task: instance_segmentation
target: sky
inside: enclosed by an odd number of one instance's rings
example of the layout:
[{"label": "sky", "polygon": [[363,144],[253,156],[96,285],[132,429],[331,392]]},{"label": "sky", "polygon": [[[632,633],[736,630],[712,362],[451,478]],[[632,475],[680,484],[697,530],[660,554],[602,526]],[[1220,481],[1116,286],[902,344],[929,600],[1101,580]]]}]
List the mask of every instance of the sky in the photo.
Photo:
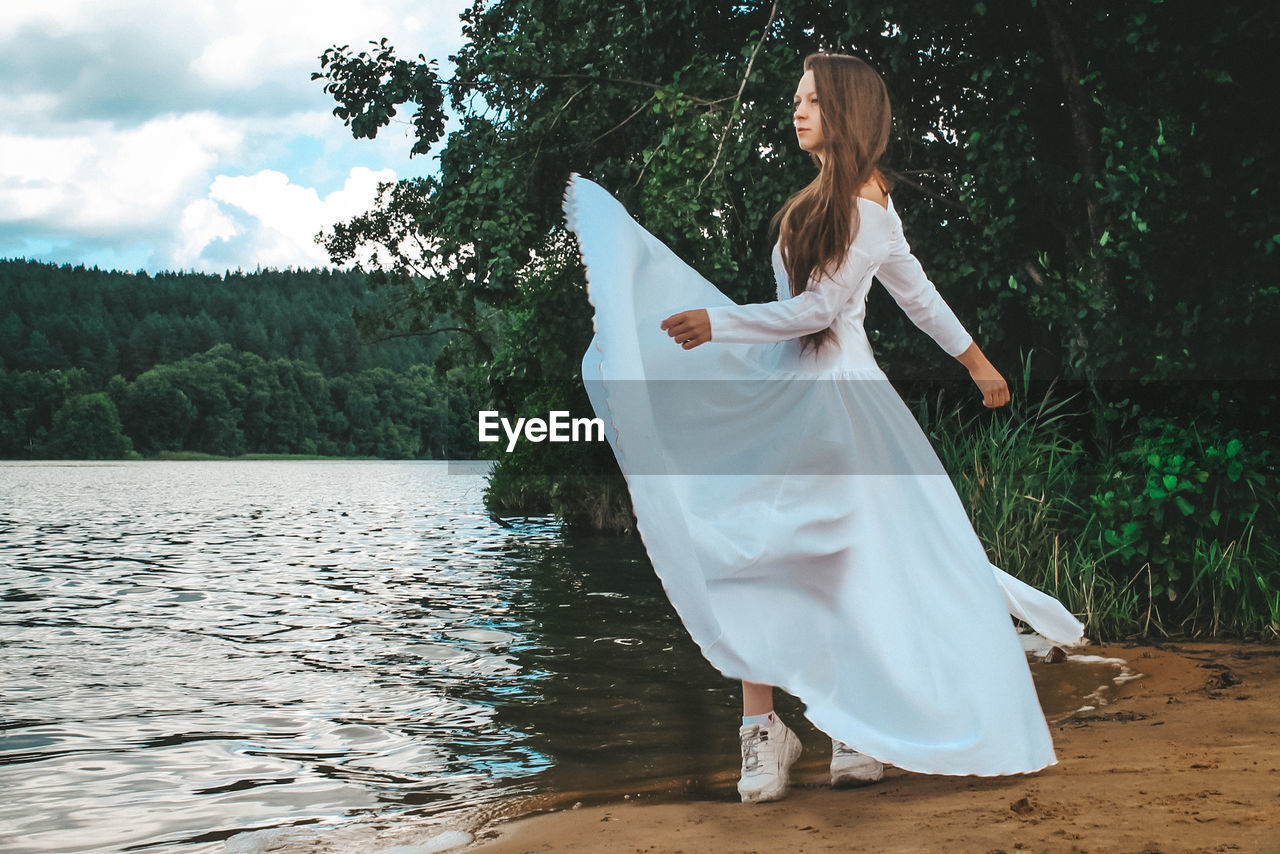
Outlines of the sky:
[{"label": "sky", "polygon": [[429,174],[438,169],[437,150],[411,158],[413,105],[406,105],[375,140],[356,140],[332,111],[336,103],[310,75],[320,71],[319,56],[334,44],[362,51],[385,36],[400,58],[435,57],[444,78],[454,71],[447,57],[462,47],[460,13],[470,4],[464,0],[371,0],[359,3],[316,0],[5,0],[0,3],[0,258],[24,258],[129,271],[193,270],[208,271],[333,267],[315,233],[371,208],[378,182]]}]

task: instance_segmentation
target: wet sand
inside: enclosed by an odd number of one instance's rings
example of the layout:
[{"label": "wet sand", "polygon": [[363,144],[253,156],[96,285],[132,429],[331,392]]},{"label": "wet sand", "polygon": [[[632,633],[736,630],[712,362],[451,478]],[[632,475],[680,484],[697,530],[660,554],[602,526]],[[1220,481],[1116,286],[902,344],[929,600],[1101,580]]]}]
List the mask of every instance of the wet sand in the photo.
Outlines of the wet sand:
[{"label": "wet sand", "polygon": [[1280,852],[1280,645],[1182,641],[1168,643],[1090,646],[1080,652],[1123,659],[1142,676],[1119,685],[1110,704],[1050,720],[1059,763],[1035,774],[1004,777],[924,776],[889,767],[882,782],[858,789],[830,790],[823,761],[807,761],[793,770],[793,789],[783,802],[741,805],[736,794],[737,757],[726,757],[726,771],[697,792],[582,793],[583,806],[534,815],[478,830],[476,843],[464,850],[489,854],[574,851],[710,853],[728,852],[917,851],[1006,852]]}]

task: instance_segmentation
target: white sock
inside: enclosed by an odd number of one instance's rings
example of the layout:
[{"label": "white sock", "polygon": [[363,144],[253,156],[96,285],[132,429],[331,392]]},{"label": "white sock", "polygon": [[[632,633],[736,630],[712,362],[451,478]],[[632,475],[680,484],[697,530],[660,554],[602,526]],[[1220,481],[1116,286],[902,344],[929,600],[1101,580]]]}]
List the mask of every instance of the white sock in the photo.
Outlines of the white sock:
[{"label": "white sock", "polygon": [[778,721],[775,712],[771,711],[763,714],[748,716],[743,716],[742,723],[744,726],[755,725],[759,725],[767,729],[771,727]]}]

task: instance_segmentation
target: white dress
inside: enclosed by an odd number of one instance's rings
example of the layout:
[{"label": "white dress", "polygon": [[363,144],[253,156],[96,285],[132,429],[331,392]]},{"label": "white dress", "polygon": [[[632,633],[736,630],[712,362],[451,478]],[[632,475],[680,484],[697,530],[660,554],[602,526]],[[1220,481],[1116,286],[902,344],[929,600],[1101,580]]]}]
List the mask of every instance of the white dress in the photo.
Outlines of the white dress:
[{"label": "white dress", "polygon": [[[863,328],[866,296],[876,276],[915,323],[952,356],[963,352],[972,340],[925,275],[906,243],[897,211],[860,198],[860,230],[837,276],[791,298],[777,246],[772,256],[779,292],[776,302],[738,306],[636,223],[617,200],[597,184],[574,174],[565,191],[564,212],[586,267],[595,334],[581,364],[584,384],[628,483],[640,535],[672,605],[708,661],[726,677],[775,685],[800,699],[815,727],[884,763],[922,773],[992,775],[1033,772],[1058,761],[1010,613],[1061,646],[1080,643],[1083,627],[1058,601],[990,565],[954,487],[918,423],[876,363]],[[713,340],[686,351],[659,326],[673,312],[706,307]],[[837,334],[818,354],[801,354],[799,336],[831,326]]]}]

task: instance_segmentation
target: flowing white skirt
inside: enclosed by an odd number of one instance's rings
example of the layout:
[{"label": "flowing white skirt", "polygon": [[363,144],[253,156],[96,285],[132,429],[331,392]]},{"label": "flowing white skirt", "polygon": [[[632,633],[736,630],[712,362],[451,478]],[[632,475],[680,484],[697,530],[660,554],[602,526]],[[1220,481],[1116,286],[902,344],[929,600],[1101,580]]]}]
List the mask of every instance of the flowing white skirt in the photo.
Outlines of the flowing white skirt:
[{"label": "flowing white skirt", "polygon": [[566,221],[579,240],[596,332],[582,362],[583,381],[628,483],[640,535],[672,605],[708,661],[726,677],[775,685],[800,699],[815,727],[888,764],[922,773],[992,775],[1034,772],[1056,762],[1052,742],[1010,612],[1059,645],[1079,644],[1084,627],[1056,600],[990,565],[960,500],[920,426],[878,366],[794,372],[797,340],[768,345],[710,343],[685,351],[659,327],[662,319],[678,311],[732,302],[632,219],[618,201],[593,182],[573,176],[565,195]]}]

